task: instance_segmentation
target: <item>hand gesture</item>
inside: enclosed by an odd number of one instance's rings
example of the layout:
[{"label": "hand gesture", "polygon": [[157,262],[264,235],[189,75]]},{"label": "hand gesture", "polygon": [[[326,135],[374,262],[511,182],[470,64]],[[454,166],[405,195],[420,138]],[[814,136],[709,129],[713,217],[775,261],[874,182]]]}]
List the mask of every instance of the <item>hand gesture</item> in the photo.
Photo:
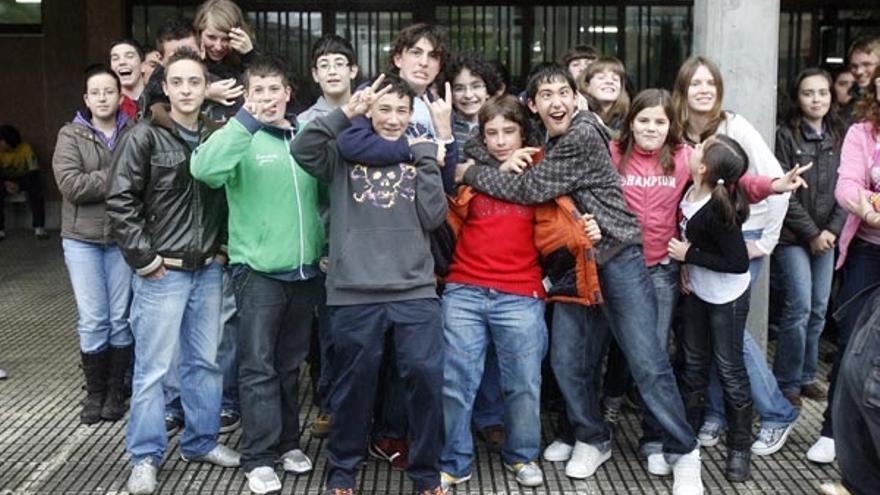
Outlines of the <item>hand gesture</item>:
[{"label": "hand gesture", "polygon": [[804,166],[797,164],[783,176],[772,181],[771,186],[774,192],[778,194],[794,191],[801,187],[807,188],[809,187],[805,180],[802,178],[802,174],[809,170],[813,167],[813,161]]},{"label": "hand gesture", "polygon": [[230,78],[224,80],[216,81],[208,85],[206,98],[225,106],[232,106],[237,98],[244,94],[244,87],[238,84],[236,78]]},{"label": "hand gesture", "polygon": [[758,246],[756,241],[752,240],[746,241],[746,246],[749,260],[760,258],[766,255]]},{"label": "hand gesture", "polygon": [[516,150],[503,162],[499,168],[499,170],[506,172],[522,173],[533,164],[533,155],[540,150],[540,148],[534,147],[525,147]]},{"label": "hand gesture", "polygon": [[598,242],[602,239],[601,231],[597,222],[592,214],[586,213],[582,215],[582,218],[585,222],[584,226],[584,230],[590,240],[594,244]]},{"label": "hand gesture", "polygon": [[677,239],[671,238],[668,244],[668,253],[669,257],[675,260],[683,262],[690,247],[690,243],[686,241],[681,241]]},{"label": "hand gesture", "polygon": [[244,106],[245,110],[253,116],[257,120],[264,123],[264,116],[267,105],[263,102],[257,99],[254,99],[249,96],[246,96]]},{"label": "hand gesture", "polygon": [[234,27],[228,32],[230,47],[234,50],[243,55],[251,52],[254,47],[251,38],[245,30],[239,27]]},{"label": "hand gesture", "polygon": [[442,140],[447,140],[453,137],[452,132],[452,94],[450,82],[445,82],[445,98],[436,98],[433,102],[428,99],[427,95],[423,95],[422,99],[428,108],[437,137]]},{"label": "hand gesture", "polygon": [[380,74],[371,85],[354,93],[346,104],[341,107],[343,111],[349,119],[365,114],[370,108],[372,104],[391,90],[390,84],[380,90],[378,89],[385,78],[385,74]]}]

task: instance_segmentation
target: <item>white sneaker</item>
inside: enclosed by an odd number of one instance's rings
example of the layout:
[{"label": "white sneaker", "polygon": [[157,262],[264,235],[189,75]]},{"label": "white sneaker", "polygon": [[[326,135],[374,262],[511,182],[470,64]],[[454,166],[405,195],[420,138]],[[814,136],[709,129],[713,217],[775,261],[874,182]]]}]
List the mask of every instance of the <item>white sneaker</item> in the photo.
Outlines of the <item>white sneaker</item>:
[{"label": "white sneaker", "polygon": [[673,487],[673,495],[701,495],[705,492],[701,479],[701,465],[699,447],[687,454],[681,456],[675,463],[672,468],[674,480]]},{"label": "white sneaker", "polygon": [[672,466],[666,462],[665,456],[661,453],[653,453],[648,455],[647,460],[647,468],[649,473],[656,476],[669,476],[672,472]]},{"label": "white sneaker", "polygon": [[569,460],[572,454],[573,446],[564,442],[560,439],[556,439],[548,446],[547,446],[543,453],[543,457],[546,461],[553,462],[565,462]]},{"label": "white sneaker", "polygon": [[815,463],[826,464],[832,463],[836,457],[836,453],[835,442],[833,438],[822,436],[810,447],[806,454],[807,459]]},{"label": "white sneaker", "polygon": [[793,422],[788,425],[778,428],[768,428],[762,427],[759,431],[757,440],[752,444],[751,449],[752,454],[759,456],[771,455],[779,451],[785,444],[795,423]]},{"label": "white sneaker", "polygon": [[295,474],[303,474],[311,471],[313,467],[311,460],[299,449],[293,449],[283,454],[281,458],[283,470]]},{"label": "white sneaker", "polygon": [[245,475],[248,481],[248,488],[252,493],[261,495],[281,490],[282,486],[281,482],[273,468],[266,466],[259,466],[247,472]]},{"label": "white sneaker", "polygon": [[516,481],[521,485],[527,487],[534,487],[542,485],[544,480],[542,471],[535,461],[523,463],[505,464],[505,466],[510,472],[514,473]]},{"label": "white sneaker", "polygon": [[154,493],[157,487],[157,473],[158,469],[151,458],[146,458],[132,466],[131,472],[126,484],[126,488],[129,493],[133,495],[148,495]]},{"label": "white sneaker", "polygon": [[571,457],[567,463],[565,469],[565,475],[571,478],[578,479],[584,479],[593,476],[598,468],[611,457],[611,451],[610,446],[603,452],[593,445],[583,442],[577,441],[574,447]]}]

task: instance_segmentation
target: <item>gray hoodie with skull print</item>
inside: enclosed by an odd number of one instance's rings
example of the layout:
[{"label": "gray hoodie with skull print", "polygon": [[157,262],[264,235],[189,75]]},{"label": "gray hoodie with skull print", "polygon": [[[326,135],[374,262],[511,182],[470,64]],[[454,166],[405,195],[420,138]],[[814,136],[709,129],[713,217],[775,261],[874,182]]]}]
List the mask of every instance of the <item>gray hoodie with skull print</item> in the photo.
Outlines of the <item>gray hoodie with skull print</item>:
[{"label": "gray hoodie with skull print", "polygon": [[326,285],[328,305],[351,305],[410,300],[436,297],[434,263],[430,250],[429,233],[445,222],[447,207],[440,171],[436,158],[437,146],[431,143],[420,143],[412,147],[413,163],[402,163],[386,167],[372,167],[346,161],[339,153],[336,144],[336,137],[352,124],[343,112],[338,109],[325,116],[317,118],[304,128],[291,144],[291,152],[298,164],[309,173],[330,185],[330,261]]}]

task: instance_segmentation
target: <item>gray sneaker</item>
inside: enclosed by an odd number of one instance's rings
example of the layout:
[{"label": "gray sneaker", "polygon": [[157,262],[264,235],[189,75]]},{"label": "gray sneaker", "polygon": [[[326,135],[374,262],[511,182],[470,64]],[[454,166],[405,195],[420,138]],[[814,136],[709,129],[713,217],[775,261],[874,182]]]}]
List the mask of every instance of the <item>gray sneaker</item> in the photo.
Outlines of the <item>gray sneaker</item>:
[{"label": "gray sneaker", "polygon": [[505,467],[515,475],[515,479],[520,485],[528,487],[535,487],[543,484],[543,473],[539,466],[534,462],[523,463],[505,464]]},{"label": "gray sneaker", "polygon": [[717,445],[719,441],[722,428],[721,424],[711,421],[705,421],[698,432],[698,440],[701,447],[711,447]]},{"label": "gray sneaker", "polygon": [[223,467],[240,467],[240,454],[224,445],[218,444],[212,450],[205,454],[197,457],[187,458],[181,451],[180,458],[185,462],[204,462],[209,463]]},{"label": "gray sneaker", "polygon": [[784,445],[795,423],[793,422],[786,426],[778,428],[766,428],[762,427],[759,431],[757,440],[751,445],[751,452],[756,455],[760,456],[764,456],[773,454],[780,450]]},{"label": "gray sneaker", "polygon": [[282,466],[284,471],[296,474],[303,474],[309,472],[313,469],[312,461],[299,449],[294,449],[284,453],[281,457]]},{"label": "gray sneaker", "polygon": [[147,458],[133,465],[126,486],[127,491],[132,495],[148,495],[154,493],[157,487],[157,473],[158,469],[152,458]]}]

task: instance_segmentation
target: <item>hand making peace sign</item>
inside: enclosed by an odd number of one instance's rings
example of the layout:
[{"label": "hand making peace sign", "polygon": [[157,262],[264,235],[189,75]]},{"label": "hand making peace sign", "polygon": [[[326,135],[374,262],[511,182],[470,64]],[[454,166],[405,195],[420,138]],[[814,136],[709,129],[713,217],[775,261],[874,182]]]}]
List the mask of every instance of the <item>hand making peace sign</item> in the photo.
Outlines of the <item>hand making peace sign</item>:
[{"label": "hand making peace sign", "polygon": [[342,106],[343,111],[349,119],[365,114],[369,109],[373,103],[390,91],[393,86],[387,85],[380,90],[378,89],[385,78],[385,74],[380,74],[370,86],[354,93],[350,98],[348,103]]}]

